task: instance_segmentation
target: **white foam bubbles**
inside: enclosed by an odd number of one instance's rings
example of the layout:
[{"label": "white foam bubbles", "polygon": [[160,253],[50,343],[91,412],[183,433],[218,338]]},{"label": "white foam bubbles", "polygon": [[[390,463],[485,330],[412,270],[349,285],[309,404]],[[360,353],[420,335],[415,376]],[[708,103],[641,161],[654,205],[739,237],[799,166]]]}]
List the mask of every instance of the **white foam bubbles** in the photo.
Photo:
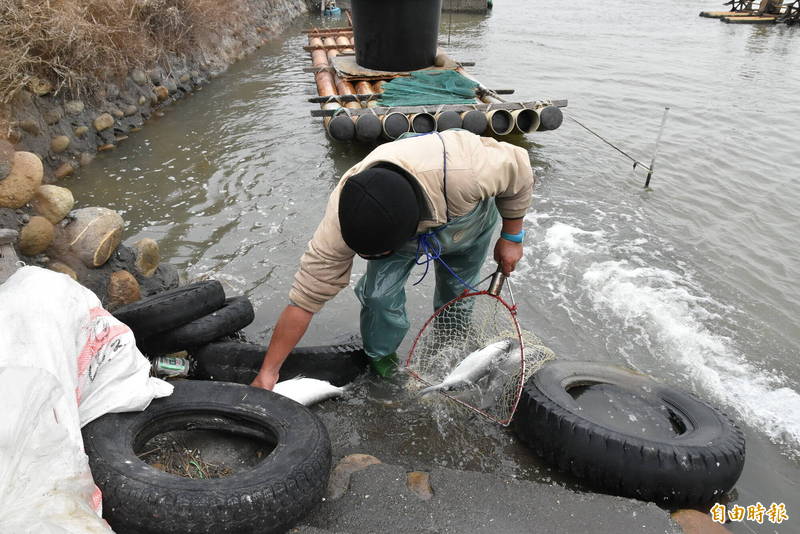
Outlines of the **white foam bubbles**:
[{"label": "white foam bubbles", "polygon": [[556,267],[560,266],[564,263],[567,256],[571,254],[580,254],[589,252],[593,248],[588,244],[584,243],[583,236],[589,236],[595,240],[603,236],[604,232],[599,230],[593,231],[588,231],[560,222],[556,222],[546,230],[544,241],[551,252],[545,257],[545,262],[552,266]]},{"label": "white foam bubbles", "polygon": [[682,275],[667,269],[634,266],[626,261],[603,261],[592,263],[583,275],[583,282],[594,305],[600,311],[609,311],[622,320],[626,327],[639,332],[643,340],[656,352],[664,352],[669,359],[664,365],[681,367],[686,375],[704,391],[736,409],[744,420],[767,435],[776,442],[790,446],[797,452],[800,448],[800,394],[782,383],[782,376],[769,374],[759,369],[738,352],[729,338],[714,333],[709,325],[717,316],[708,310],[710,299],[698,294],[699,290],[691,285]]}]

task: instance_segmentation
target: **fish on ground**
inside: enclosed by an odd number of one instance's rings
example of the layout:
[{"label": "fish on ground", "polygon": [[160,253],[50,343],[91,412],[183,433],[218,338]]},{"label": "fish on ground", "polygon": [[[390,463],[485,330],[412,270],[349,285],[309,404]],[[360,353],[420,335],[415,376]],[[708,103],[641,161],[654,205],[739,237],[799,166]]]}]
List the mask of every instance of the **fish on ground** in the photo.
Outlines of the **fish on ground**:
[{"label": "fish on ground", "polygon": [[512,343],[509,339],[491,344],[470,354],[453,369],[444,379],[441,383],[422,389],[418,395],[424,395],[434,391],[448,390],[458,386],[473,384],[488,373],[499,359],[510,350]]},{"label": "fish on ground", "polygon": [[334,386],[330,382],[311,378],[299,377],[283,381],[277,383],[273,389],[274,392],[291,399],[306,406],[312,405],[327,399],[341,396],[346,392],[345,388]]}]

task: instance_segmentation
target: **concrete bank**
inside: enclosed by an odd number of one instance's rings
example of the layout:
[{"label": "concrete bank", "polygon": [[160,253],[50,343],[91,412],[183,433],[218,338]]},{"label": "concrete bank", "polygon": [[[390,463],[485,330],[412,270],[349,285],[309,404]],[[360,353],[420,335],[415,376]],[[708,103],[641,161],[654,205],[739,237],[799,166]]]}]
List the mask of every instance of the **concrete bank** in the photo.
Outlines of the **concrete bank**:
[{"label": "concrete bank", "polygon": [[232,27],[224,28],[213,46],[192,57],[166,57],[145,67],[131,67],[125,76],[95,81],[86,87],[98,87],[94,92],[79,95],[69,94],[54,81],[31,77],[2,111],[0,135],[0,234],[0,282],[19,261],[47,267],[71,276],[94,291],[105,305],[111,309],[178,284],[178,274],[172,266],[160,264],[158,244],[151,240],[143,240],[129,246],[122,245],[125,223],[118,214],[102,207],[83,207],[68,189],[57,185],[58,181],[90,163],[97,151],[110,151],[146,125],[147,120],[163,106],[190,95],[209,80],[280,32],[289,21],[308,10],[307,0],[280,0],[269,2],[246,0],[243,14]]}]

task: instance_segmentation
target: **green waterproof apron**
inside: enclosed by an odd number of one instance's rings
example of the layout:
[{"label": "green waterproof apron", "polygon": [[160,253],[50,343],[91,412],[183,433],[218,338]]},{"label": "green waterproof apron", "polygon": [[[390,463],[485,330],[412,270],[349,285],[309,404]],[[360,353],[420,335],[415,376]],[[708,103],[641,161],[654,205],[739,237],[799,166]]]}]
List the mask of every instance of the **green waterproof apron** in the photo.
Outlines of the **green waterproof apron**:
[{"label": "green waterproof apron", "polygon": [[[410,326],[405,307],[406,301],[405,284],[418,258],[418,236],[386,258],[368,261],[366,274],[356,283],[355,292],[361,304],[360,327],[365,352],[372,358],[381,358],[395,352],[405,336]],[[426,236],[435,236],[441,246],[440,257],[464,282],[473,286],[478,280],[480,270],[492,241],[495,227],[499,217],[494,198],[484,200],[471,212],[429,232]],[[464,284],[448,271],[441,262],[435,261],[435,278],[434,310],[460,295],[465,288]]]}]

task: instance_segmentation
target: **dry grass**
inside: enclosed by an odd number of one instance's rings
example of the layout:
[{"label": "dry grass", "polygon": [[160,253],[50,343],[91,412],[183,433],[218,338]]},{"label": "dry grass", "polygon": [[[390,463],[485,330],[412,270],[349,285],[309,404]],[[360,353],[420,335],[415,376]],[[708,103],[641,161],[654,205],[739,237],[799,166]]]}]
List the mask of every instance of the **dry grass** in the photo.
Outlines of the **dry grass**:
[{"label": "dry grass", "polygon": [[133,67],[148,67],[163,61],[170,55],[189,56],[212,50],[220,35],[243,21],[248,10],[248,0],[0,0],[0,104],[9,102],[18,91],[36,78],[47,80],[59,91],[67,90],[76,96],[91,91],[95,84],[123,74]]}]

